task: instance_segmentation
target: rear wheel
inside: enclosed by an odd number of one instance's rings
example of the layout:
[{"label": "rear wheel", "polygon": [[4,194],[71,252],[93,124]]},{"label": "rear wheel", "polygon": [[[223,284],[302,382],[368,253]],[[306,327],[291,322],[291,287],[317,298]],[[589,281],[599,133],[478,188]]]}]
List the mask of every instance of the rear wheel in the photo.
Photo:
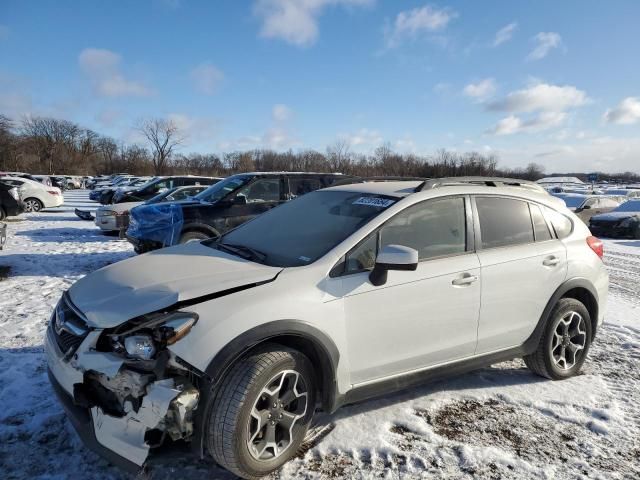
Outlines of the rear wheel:
[{"label": "rear wheel", "polygon": [[35,198],[28,198],[24,201],[25,211],[28,212],[39,212],[43,207],[43,205],[41,201]]},{"label": "rear wheel", "polygon": [[210,238],[210,235],[199,231],[189,231],[182,234],[178,243],[182,244],[201,241]]},{"label": "rear wheel", "polygon": [[249,479],[262,477],[277,469],[297,453],[304,439],[315,410],[315,383],[312,366],[307,357],[300,352],[273,344],[250,354],[236,363],[224,379],[213,404],[207,427],[207,447],[216,462],[240,477]]},{"label": "rear wheel", "polygon": [[584,304],[573,298],[563,298],[557,303],[552,312],[544,333],[536,350],[533,354],[524,357],[525,364],[536,374],[550,379],[557,380],[575,376],[580,370],[586,358],[592,338],[592,327],[590,315]]},{"label": "rear wheel", "polygon": [[0,206],[0,221],[4,220],[6,218],[6,214],[2,206]]}]

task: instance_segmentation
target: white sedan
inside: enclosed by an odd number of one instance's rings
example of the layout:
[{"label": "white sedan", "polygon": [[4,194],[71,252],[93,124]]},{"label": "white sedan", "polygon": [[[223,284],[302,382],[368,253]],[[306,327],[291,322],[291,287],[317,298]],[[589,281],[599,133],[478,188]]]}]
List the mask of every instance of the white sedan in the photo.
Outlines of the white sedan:
[{"label": "white sedan", "polygon": [[64,198],[60,189],[56,187],[48,186],[32,180],[18,177],[1,177],[4,183],[17,187],[25,208],[25,212],[37,212],[45,208],[52,208],[60,206],[64,203]]}]

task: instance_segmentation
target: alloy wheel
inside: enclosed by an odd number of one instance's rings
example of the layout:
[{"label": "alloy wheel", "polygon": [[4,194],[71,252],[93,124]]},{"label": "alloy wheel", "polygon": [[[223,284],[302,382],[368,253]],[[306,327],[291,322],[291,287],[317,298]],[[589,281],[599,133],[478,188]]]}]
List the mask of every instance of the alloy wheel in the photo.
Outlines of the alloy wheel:
[{"label": "alloy wheel", "polygon": [[40,205],[38,201],[33,199],[29,199],[24,202],[26,212],[38,212],[40,209]]},{"label": "alloy wheel", "polygon": [[284,370],[275,375],[262,389],[252,408],[248,428],[247,442],[249,451],[256,460],[271,460],[280,457],[292,443],[294,426],[306,416],[308,399],[307,386],[302,376],[294,370]]},{"label": "alloy wheel", "polygon": [[563,370],[569,370],[575,366],[582,356],[584,352],[587,340],[587,332],[584,318],[578,313],[574,311],[569,311],[558,320],[551,339],[551,354],[554,364],[559,368]]}]

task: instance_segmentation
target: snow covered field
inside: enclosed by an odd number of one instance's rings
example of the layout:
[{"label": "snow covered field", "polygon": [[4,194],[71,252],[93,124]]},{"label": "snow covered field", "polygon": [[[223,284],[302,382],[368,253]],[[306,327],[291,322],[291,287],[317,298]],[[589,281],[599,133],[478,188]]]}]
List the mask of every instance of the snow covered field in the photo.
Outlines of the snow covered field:
[{"label": "snow covered field", "polygon": [[[316,434],[297,457],[273,478],[515,478],[519,479],[640,478],[640,241],[606,241],[606,262],[611,274],[610,302],[605,325],[599,332],[581,376],[562,382],[551,382],[532,375],[520,360],[506,363],[381,399],[343,408],[332,416],[318,417]],[[53,211],[26,215],[10,221],[7,249],[0,253],[0,479],[119,479],[128,477],[83,447],[55,399],[47,379],[42,339],[48,317],[63,291],[85,274],[134,254],[128,242],[101,233],[92,223],[79,220],[73,213],[73,206],[88,205],[86,192],[66,192],[67,205]],[[152,478],[234,478],[208,462],[171,455],[157,462],[151,474]]]}]

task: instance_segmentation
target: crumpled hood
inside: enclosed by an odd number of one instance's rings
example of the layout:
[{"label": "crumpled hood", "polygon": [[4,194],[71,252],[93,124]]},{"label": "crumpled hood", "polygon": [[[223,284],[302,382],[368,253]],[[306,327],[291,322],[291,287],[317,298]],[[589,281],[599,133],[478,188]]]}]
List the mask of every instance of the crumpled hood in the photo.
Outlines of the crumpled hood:
[{"label": "crumpled hood", "polygon": [[163,249],[128,259],[95,271],[74,284],[69,290],[71,300],[93,326],[100,328],[111,328],[137,316],[170,307],[176,303],[255,283],[273,280],[282,269],[251,262],[196,242]]},{"label": "crumpled hood", "polygon": [[616,222],[627,218],[636,216],[640,216],[640,212],[608,212],[610,213],[601,214],[591,217],[591,220],[597,221],[612,222]]}]

